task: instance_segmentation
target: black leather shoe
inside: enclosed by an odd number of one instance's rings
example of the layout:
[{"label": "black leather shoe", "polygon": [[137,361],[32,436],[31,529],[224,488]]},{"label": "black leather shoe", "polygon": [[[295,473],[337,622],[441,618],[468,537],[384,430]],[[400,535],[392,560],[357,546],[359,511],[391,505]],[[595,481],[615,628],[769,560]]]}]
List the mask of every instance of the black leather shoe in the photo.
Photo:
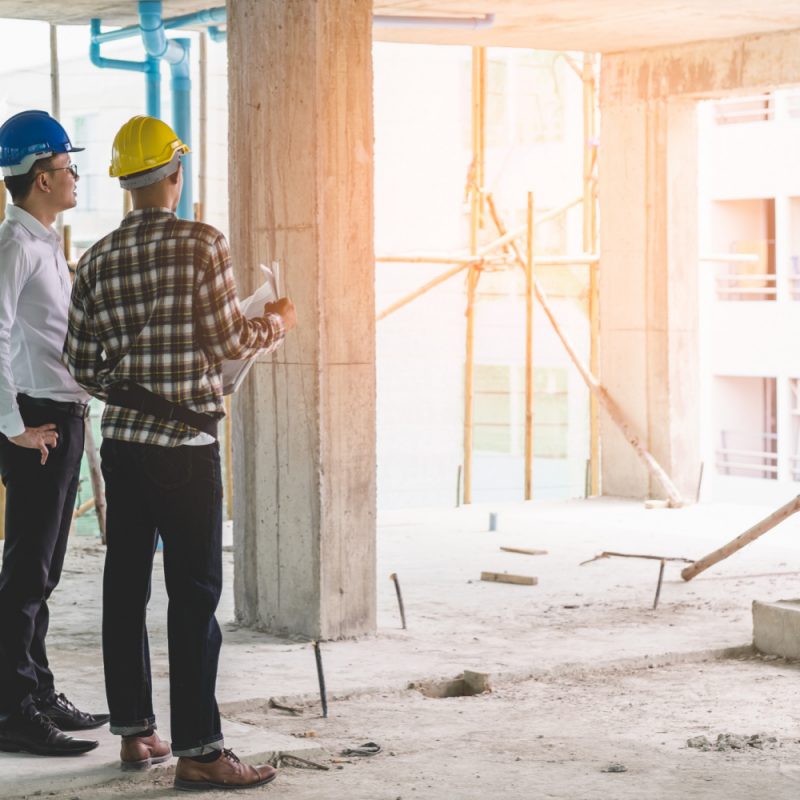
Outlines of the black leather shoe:
[{"label": "black leather shoe", "polygon": [[48,756],[65,756],[82,754],[98,747],[99,741],[76,739],[65,734],[56,727],[48,717],[38,712],[32,705],[28,709],[16,713],[0,724],[0,751],[11,752],[23,752]]},{"label": "black leather shoe", "polygon": [[109,721],[111,715],[105,714],[91,714],[80,711],[61,693],[53,696],[49,701],[36,701],[36,707],[39,712],[47,716],[60,730],[65,731],[87,730],[99,727]]}]

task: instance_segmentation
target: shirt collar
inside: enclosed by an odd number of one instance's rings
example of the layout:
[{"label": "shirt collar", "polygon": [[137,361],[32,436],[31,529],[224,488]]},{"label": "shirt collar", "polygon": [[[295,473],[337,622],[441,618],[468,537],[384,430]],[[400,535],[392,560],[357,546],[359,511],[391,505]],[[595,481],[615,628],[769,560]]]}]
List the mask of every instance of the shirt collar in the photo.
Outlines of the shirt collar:
[{"label": "shirt collar", "polygon": [[146,220],[153,219],[166,216],[171,217],[175,217],[175,212],[169,209],[161,207],[148,207],[150,208],[135,209],[129,212],[124,218],[122,224],[125,225],[134,225]]},{"label": "shirt collar", "polygon": [[6,218],[12,221],[17,222],[26,228],[31,234],[37,238],[48,241],[61,241],[58,233],[52,228],[44,225],[32,215],[19,206],[11,205],[6,208]]}]

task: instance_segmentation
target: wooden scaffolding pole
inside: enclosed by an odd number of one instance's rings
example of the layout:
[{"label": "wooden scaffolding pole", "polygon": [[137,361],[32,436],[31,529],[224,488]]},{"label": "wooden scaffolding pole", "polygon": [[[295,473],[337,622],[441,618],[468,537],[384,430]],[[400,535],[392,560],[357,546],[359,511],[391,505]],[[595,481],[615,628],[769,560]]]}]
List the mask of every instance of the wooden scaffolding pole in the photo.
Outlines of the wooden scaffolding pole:
[{"label": "wooden scaffolding pole", "polygon": [[524,440],[524,500],[532,500],[533,476],[533,395],[534,391],[533,378],[533,311],[534,247],[534,203],[533,194],[529,192],[527,198],[527,239],[526,258],[524,263],[525,273],[526,314],[525,335],[525,417]]},{"label": "wooden scaffolding pole", "polygon": [[[60,69],[58,53],[58,27],[54,24],[49,24],[50,64],[51,114],[56,120],[61,118]],[[62,212],[59,212],[56,217],[55,225],[56,229],[59,233],[63,233],[64,223],[64,216]]]},{"label": "wooden scaffolding pole", "polygon": [[478,92],[479,98],[477,123],[478,129],[476,183],[476,190],[478,194],[479,207],[478,212],[478,228],[482,229],[486,228],[485,219],[485,202],[484,198],[485,176],[485,149],[486,115],[487,69],[487,55],[485,47],[481,47],[477,49],[478,63]]},{"label": "wooden scaffolding pole", "polygon": [[471,504],[472,486],[473,415],[474,357],[475,298],[480,273],[480,269],[472,265],[468,268],[467,283],[466,339],[465,377],[464,436],[463,504]]},{"label": "wooden scaffolding pole", "polygon": [[207,34],[201,33],[199,39],[199,59],[198,68],[199,72],[198,89],[198,121],[199,125],[198,138],[198,199],[195,204],[194,215],[196,220],[204,221],[206,217],[207,201],[207,160],[208,95]]},{"label": "wooden scaffolding pole", "polygon": [[465,264],[461,264],[443,273],[400,299],[387,307],[377,314],[376,321],[380,321],[395,311],[411,302],[428,291],[468,268],[475,266],[477,262],[474,260]]},{"label": "wooden scaffolding pole", "polygon": [[50,58],[51,98],[51,115],[57,119],[61,117],[60,104],[60,76],[59,71],[58,48],[57,26],[51,23],[49,27]]},{"label": "wooden scaffolding pole", "polygon": [[800,495],[790,501],[722,547],[706,556],[698,560],[682,570],[681,575],[685,581],[689,581],[698,574],[733,554],[772,529],[790,516],[800,510]]},{"label": "wooden scaffolding pole", "polygon": [[[470,219],[469,252],[473,257],[478,251],[478,233],[482,223],[483,183],[484,172],[485,96],[486,48],[472,47],[472,163],[467,187],[470,201]],[[467,280],[466,341],[464,408],[463,499],[464,504],[470,504],[472,499],[473,411],[475,298],[481,269],[473,264],[469,264]]]},{"label": "wooden scaffolding pole", "polygon": [[[597,253],[596,164],[597,160],[596,91],[595,57],[587,52],[584,56],[582,76],[583,86],[583,127],[584,141],[583,164],[583,248],[585,252]],[[598,264],[592,264],[589,271],[590,370],[593,375],[599,375],[599,285]],[[590,479],[589,494],[595,496],[600,494],[600,440],[598,400],[594,393],[590,393]]]},{"label": "wooden scaffolding pole", "polygon": [[[518,227],[507,232],[503,235],[483,246],[478,249],[477,255],[484,257],[498,249],[502,248],[507,249],[507,245],[511,242],[523,236],[527,235],[527,222]],[[582,204],[582,197],[578,197],[561,206],[547,212],[536,218],[535,225],[539,226],[551,220],[561,216],[572,208]]]},{"label": "wooden scaffolding pole", "polygon": [[[534,274],[532,283],[535,295],[557,335],[590,391],[597,399],[628,441],[653,477],[663,488],[672,507],[679,507],[683,505],[683,501],[677,489],[666,472],[647,449],[642,444],[638,436],[627,420],[623,411],[577,354],[569,339],[558,324],[547,297]],[[487,203],[498,231],[502,235],[505,229],[494,204],[492,196],[487,193]],[[526,270],[526,263],[515,242],[509,242],[510,246],[520,267]]]}]

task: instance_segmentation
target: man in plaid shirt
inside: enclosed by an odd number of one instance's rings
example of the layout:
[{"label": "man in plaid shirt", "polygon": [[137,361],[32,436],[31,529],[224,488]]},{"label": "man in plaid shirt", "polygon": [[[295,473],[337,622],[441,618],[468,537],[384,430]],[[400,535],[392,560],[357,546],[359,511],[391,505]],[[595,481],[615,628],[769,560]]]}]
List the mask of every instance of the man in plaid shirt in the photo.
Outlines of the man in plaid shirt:
[{"label": "man in plaid shirt", "polygon": [[223,416],[221,362],[273,351],[296,322],[294,306],[286,297],[265,306],[263,317],[248,321],[239,306],[226,239],[212,226],[175,218],[182,187],[181,156],[189,150],[165,123],[150,117],[134,117],[121,128],[113,144],[111,174],[132,192],[133,209],[118,228],[90,248],[80,260],[72,293],[64,358],[78,384],[107,403],[102,422],[102,463],[107,495],[107,553],[104,578],[103,649],[111,731],[122,736],[121,758],[123,769],[145,768],[170,757],[170,747],[155,731],[145,617],[157,535],[162,537],[168,604],[172,752],[178,756],[175,785],[184,789],[241,788],[267,783],[275,777],[274,768],[247,766],[224,746],[214,691],[221,636],[214,614],[221,591],[222,490],[216,421]]}]

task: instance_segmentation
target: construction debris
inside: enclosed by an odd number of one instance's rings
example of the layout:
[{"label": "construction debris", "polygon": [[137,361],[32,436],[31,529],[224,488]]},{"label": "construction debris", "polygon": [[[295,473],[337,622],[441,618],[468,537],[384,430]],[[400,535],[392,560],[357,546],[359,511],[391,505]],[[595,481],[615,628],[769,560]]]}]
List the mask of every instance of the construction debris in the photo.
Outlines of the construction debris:
[{"label": "construction debris", "polygon": [[535,549],[523,548],[500,546],[500,550],[506,552],[521,554],[532,555],[547,555],[549,551],[541,549]]},{"label": "construction debris", "polygon": [[370,741],[353,748],[348,748],[341,751],[340,755],[347,757],[350,756],[369,757],[380,753],[382,749],[379,744]]},{"label": "construction debris", "polygon": [[329,771],[330,767],[295,755],[290,753],[279,753],[272,766],[279,767],[294,767],[304,769],[314,769],[322,771]]},{"label": "construction debris", "polygon": [[481,574],[481,581],[507,583],[521,585],[538,585],[538,578],[533,576],[517,575],[506,573],[489,572],[483,571]]},{"label": "construction debris", "polygon": [[435,680],[411,682],[407,685],[409,689],[418,691],[426,697],[434,699],[440,699],[456,697],[468,697],[491,692],[490,674],[464,670],[462,674],[453,679]]},{"label": "construction debris", "polygon": [[704,751],[714,750],[720,752],[725,752],[733,750],[744,750],[748,748],[753,748],[761,750],[779,747],[780,743],[776,737],[763,733],[748,736],[728,733],[718,734],[716,741],[712,742],[704,735],[693,737],[687,740],[687,746]]},{"label": "construction debris", "polygon": [[402,628],[403,630],[407,630],[406,619],[403,600],[398,577],[396,573],[392,573],[389,577],[394,582],[401,620]]},{"label": "construction debris", "polygon": [[678,561],[691,564],[693,560],[682,557],[668,557],[656,555],[642,554],[633,554],[609,551],[604,551],[593,558],[580,563],[580,567],[597,560],[612,557],[634,558],[652,560],[658,560],[660,565],[652,610],[657,610],[662,585],[665,566],[667,561]]},{"label": "construction debris", "polygon": [[624,553],[611,551],[603,551],[598,555],[579,564],[581,566],[602,559],[613,557],[636,558],[663,561],[678,561],[690,564],[696,563],[692,559],[681,557],[669,557],[657,555]]},{"label": "construction debris", "polygon": [[313,644],[319,687],[320,698],[323,718],[327,718],[328,714],[327,699],[325,680],[321,653],[319,641],[314,641]]},{"label": "construction debris", "polygon": [[670,508],[670,501],[666,500],[654,499],[649,499],[645,501],[644,506],[646,510]]},{"label": "construction debris", "polygon": [[468,670],[463,670],[462,678],[469,694],[480,694],[492,691],[490,680],[490,674]]},{"label": "construction debris", "polygon": [[299,707],[289,705],[274,697],[271,697],[268,702],[268,707],[278,710],[286,712],[294,716],[299,716],[303,714],[303,709]]}]

